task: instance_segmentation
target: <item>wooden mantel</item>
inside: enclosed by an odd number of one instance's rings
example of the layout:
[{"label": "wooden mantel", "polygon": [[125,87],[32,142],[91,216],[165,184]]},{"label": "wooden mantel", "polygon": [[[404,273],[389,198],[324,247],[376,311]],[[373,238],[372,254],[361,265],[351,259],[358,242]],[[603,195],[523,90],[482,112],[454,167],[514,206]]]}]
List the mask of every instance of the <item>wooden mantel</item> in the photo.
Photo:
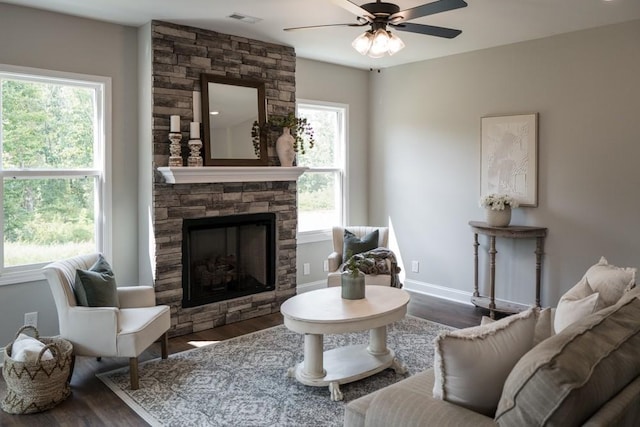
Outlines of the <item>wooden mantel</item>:
[{"label": "wooden mantel", "polygon": [[208,167],[158,167],[158,171],[162,174],[167,184],[206,183],[241,182],[274,181],[294,181],[309,168],[305,167],[254,167],[232,166],[210,166]]}]

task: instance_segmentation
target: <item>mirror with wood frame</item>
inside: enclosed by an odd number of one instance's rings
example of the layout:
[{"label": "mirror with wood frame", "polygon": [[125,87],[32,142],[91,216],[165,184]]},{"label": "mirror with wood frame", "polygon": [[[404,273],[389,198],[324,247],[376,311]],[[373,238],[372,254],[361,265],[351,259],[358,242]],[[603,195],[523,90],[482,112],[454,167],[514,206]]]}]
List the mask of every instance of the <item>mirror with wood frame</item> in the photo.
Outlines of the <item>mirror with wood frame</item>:
[{"label": "mirror with wood frame", "polygon": [[261,123],[266,123],[265,98],[265,87],[264,82],[258,80],[233,78],[208,74],[201,74],[202,115],[204,127],[203,160],[205,166],[266,166],[268,162],[266,142],[265,137],[261,135],[259,146],[255,148],[252,138],[252,127],[255,120]]}]

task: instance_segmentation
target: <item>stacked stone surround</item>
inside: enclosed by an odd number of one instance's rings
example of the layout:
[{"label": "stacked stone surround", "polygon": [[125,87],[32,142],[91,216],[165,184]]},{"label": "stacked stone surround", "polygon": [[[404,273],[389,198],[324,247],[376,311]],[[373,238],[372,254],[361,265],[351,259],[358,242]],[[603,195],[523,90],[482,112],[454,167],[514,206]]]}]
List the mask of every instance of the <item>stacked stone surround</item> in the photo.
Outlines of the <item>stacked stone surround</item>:
[{"label": "stacked stone surround", "polygon": [[[193,91],[200,91],[200,77],[202,73],[237,78],[246,78],[263,81],[265,85],[265,95],[267,106],[267,115],[284,115],[295,111],[295,52],[293,48],[201,29],[158,21],[153,21],[151,26],[152,34],[153,110],[153,134],[154,162],[156,166],[168,166],[170,115],[180,115],[183,141],[189,138],[189,124],[193,119]],[[274,147],[271,143],[268,148],[269,165],[276,166],[278,162]],[[183,157],[185,160],[188,153],[186,144],[183,144]]]},{"label": "stacked stone surround", "polygon": [[[296,240],[297,218],[296,181],[218,183],[202,184],[165,184],[160,174],[155,173],[153,193],[155,246],[156,250],[155,285],[157,303],[171,306],[171,336],[177,336],[279,311],[281,303],[296,293]],[[168,135],[171,115],[180,115],[183,138],[183,159],[188,155],[186,144],[189,134],[189,123],[193,118],[192,104],[193,91],[200,91],[200,74],[205,73],[237,78],[250,78],[264,81],[268,115],[284,115],[295,110],[295,52],[292,48],[206,30],[157,21],[153,21],[151,27],[152,34],[153,112],[153,139],[154,167],[168,166],[169,150]],[[182,308],[182,223],[184,218],[195,218],[269,212],[276,213],[276,290],[190,308]],[[277,167],[278,162],[274,147],[271,143],[268,148],[269,166]]]}]

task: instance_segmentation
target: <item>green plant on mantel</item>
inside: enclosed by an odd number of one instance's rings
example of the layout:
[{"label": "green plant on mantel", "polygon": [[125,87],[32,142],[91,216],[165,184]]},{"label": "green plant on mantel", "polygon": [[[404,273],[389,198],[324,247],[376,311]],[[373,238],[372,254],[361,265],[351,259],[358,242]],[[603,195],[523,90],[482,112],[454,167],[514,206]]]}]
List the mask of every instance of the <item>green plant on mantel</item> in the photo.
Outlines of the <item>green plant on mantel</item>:
[{"label": "green plant on mantel", "polygon": [[269,130],[279,130],[286,127],[290,129],[290,133],[294,138],[294,143],[293,148],[295,152],[299,152],[304,155],[307,149],[313,148],[315,141],[313,128],[306,118],[296,117],[292,112],[285,116],[275,116],[271,117],[262,125],[255,120],[253,124],[251,134],[255,153],[259,156],[260,150],[260,142],[261,136],[265,136]]}]

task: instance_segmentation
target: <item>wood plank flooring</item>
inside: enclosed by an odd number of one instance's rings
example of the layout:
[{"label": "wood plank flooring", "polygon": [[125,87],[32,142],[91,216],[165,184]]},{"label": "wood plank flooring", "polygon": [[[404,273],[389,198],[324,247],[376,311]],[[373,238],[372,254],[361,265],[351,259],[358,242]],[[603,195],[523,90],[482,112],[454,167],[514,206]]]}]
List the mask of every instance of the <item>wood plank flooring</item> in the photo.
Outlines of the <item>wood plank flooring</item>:
[{"label": "wood plank flooring", "polygon": [[[103,384],[94,374],[104,372],[128,365],[128,358],[104,358],[99,362],[94,358],[78,356],[71,384],[73,394],[61,404],[46,412],[28,415],[10,415],[0,410],[0,426],[134,426],[148,426],[142,419]],[[469,305],[462,304],[424,295],[412,293],[408,310],[410,314],[429,320],[459,328],[478,325],[482,315],[489,315],[485,310]],[[259,330],[275,326],[284,323],[279,312],[269,315],[187,335],[169,339],[169,352],[172,354],[193,348],[192,343],[224,340]],[[160,344],[155,344],[141,355],[141,361],[160,357]],[[0,399],[6,395],[6,386],[4,379],[0,379]]]}]

